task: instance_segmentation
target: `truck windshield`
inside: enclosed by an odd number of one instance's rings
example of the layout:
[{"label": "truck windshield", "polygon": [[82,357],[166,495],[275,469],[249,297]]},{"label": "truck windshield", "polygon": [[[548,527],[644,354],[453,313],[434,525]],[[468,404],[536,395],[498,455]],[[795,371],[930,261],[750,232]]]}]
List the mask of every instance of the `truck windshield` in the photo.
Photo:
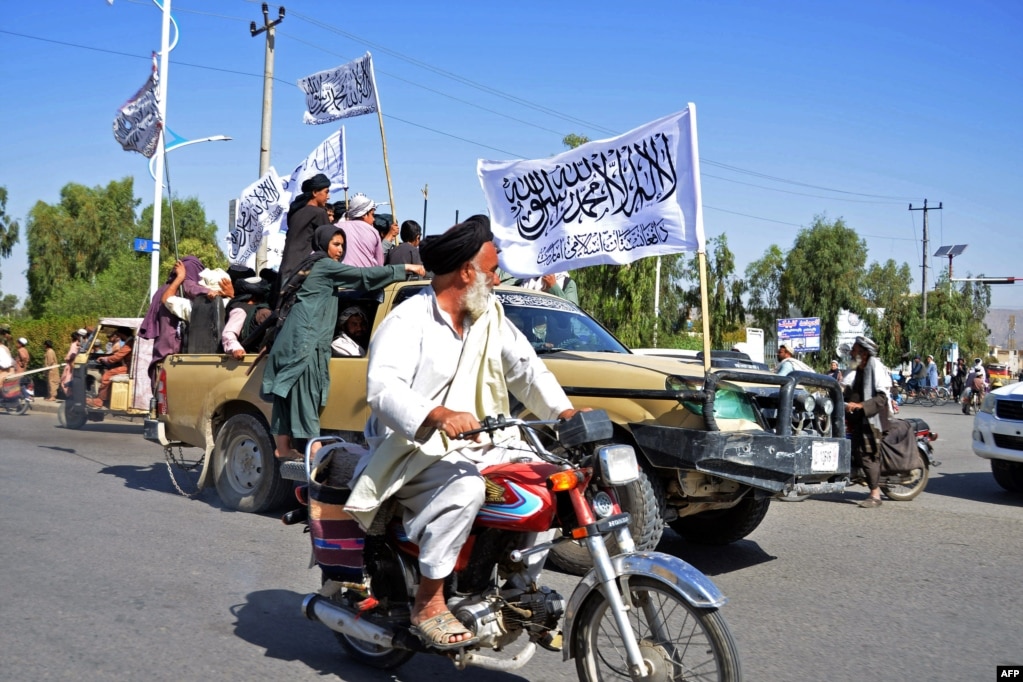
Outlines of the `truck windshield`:
[{"label": "truck windshield", "polygon": [[530,341],[539,354],[571,350],[594,352],[629,353],[628,349],[591,317],[574,305],[561,299],[518,292],[497,291],[497,296],[502,303],[507,317]]},{"label": "truck windshield", "polygon": [[[503,306],[507,317],[531,342],[538,354],[553,353],[572,350],[629,354],[629,350],[595,320],[572,303],[552,296],[533,294],[526,290],[496,290],[495,292]],[[395,306],[421,291],[422,287],[407,286],[400,289],[394,302]]]}]

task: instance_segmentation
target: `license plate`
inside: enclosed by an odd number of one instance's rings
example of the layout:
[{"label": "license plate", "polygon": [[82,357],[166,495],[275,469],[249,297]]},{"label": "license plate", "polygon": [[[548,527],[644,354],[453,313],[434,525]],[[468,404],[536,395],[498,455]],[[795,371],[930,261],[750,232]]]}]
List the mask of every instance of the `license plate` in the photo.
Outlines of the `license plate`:
[{"label": "license plate", "polygon": [[831,442],[814,442],[812,445],[812,455],[811,470],[815,472],[834,472],[838,470],[839,456],[839,444]]}]

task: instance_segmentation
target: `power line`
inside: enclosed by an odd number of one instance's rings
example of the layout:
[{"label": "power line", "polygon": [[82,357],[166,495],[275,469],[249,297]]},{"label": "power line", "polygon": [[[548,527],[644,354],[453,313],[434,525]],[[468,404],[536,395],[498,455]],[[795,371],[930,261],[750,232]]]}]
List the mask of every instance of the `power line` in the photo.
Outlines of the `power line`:
[{"label": "power line", "polygon": [[[766,190],[833,201],[885,204],[903,200],[899,197],[852,192],[790,180],[717,162],[701,157],[701,163],[735,172],[779,182],[830,192],[879,199],[883,201],[869,201],[839,197],[822,196],[763,186],[717,175],[704,173],[705,177]],[[296,17],[368,45],[404,60],[450,78],[516,102],[520,99],[428,65],[377,45],[299,14],[291,13]],[[0,29],[0,33],[64,46],[150,61],[151,56],[144,56],[31,35]],[[520,159],[527,158],[522,155],[421,124],[386,113],[385,117],[444,136]],[[395,79],[489,112],[498,114],[522,124],[559,135],[563,134],[536,124],[497,112],[418,84],[391,73],[381,72]],[[186,67],[256,78],[263,78],[262,74],[252,73],[186,62],[175,61],[176,66]],[[758,220],[797,227],[805,226],[704,205],[706,208]],[[288,38],[342,58],[337,54],[289,34]],[[232,20],[237,18],[178,8],[174,10]],[[274,77],[273,80],[297,88],[296,82]],[[878,238],[906,240],[910,239],[885,236],[862,235]],[[587,125],[594,125],[571,117],[559,116],[568,120],[574,120]],[[550,112],[546,107],[530,106],[539,111]],[[128,0],[140,4],[147,4],[136,0]],[[599,128],[608,132],[614,133],[606,128]]]}]

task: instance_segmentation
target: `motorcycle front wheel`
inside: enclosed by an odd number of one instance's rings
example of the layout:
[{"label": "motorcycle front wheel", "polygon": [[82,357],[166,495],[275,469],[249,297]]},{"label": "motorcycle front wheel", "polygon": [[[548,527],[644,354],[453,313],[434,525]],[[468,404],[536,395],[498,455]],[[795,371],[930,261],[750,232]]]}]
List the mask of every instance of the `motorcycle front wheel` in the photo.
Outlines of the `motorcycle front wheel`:
[{"label": "motorcycle front wheel", "polygon": [[[728,627],[717,609],[699,609],[690,605],[669,587],[655,580],[639,576],[619,579],[623,585],[627,579],[633,607],[628,616],[643,658],[650,668],[648,679],[654,682],[681,680],[698,680],[733,682],[741,679],[740,664],[736,646]],[[614,680],[631,680],[626,653],[614,617],[604,596],[598,591],[592,594],[579,613],[573,641],[579,680],[591,682]]]},{"label": "motorcycle front wheel", "polygon": [[929,470],[926,465],[900,477],[889,477],[893,480],[898,480],[898,483],[887,483],[883,482],[886,477],[882,477],[881,490],[893,501],[910,501],[919,495],[926,487],[929,477]]}]

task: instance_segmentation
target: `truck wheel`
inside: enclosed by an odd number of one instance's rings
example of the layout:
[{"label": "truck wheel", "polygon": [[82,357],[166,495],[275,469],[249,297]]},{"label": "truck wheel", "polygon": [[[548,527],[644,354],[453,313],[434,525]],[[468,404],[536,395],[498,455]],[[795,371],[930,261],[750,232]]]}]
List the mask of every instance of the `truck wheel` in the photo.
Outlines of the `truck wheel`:
[{"label": "truck wheel", "polygon": [[[659,544],[664,525],[662,511],[664,500],[663,485],[658,478],[649,476],[641,467],[639,478],[632,483],[614,489],[623,512],[631,514],[630,528],[638,552],[652,550]],[[559,543],[550,550],[549,559],[561,570],[574,575],[582,575],[592,568],[592,559],[587,549],[577,541]],[[608,536],[605,541],[612,556],[619,553],[614,537]]]},{"label": "truck wheel", "polygon": [[85,425],[88,416],[85,408],[81,405],[66,400],[58,410],[58,420],[61,426],[70,429],[76,430],[80,429]]},{"label": "truck wheel", "polygon": [[992,472],[997,483],[1006,490],[1010,492],[1023,492],[1023,464],[1016,462],[992,459],[991,464]]},{"label": "truck wheel", "polygon": [[756,499],[749,492],[736,506],[726,509],[708,511],[693,515],[681,517],[671,522],[670,527],[686,540],[695,544],[712,545],[726,545],[744,538],[757,528],[766,514],[771,498]]},{"label": "truck wheel", "polygon": [[292,484],[281,477],[274,453],[274,446],[268,429],[262,420],[250,414],[238,414],[228,419],[217,434],[214,452],[214,480],[219,497],[227,508],[245,512],[258,513],[272,510],[287,501],[292,489]]}]

